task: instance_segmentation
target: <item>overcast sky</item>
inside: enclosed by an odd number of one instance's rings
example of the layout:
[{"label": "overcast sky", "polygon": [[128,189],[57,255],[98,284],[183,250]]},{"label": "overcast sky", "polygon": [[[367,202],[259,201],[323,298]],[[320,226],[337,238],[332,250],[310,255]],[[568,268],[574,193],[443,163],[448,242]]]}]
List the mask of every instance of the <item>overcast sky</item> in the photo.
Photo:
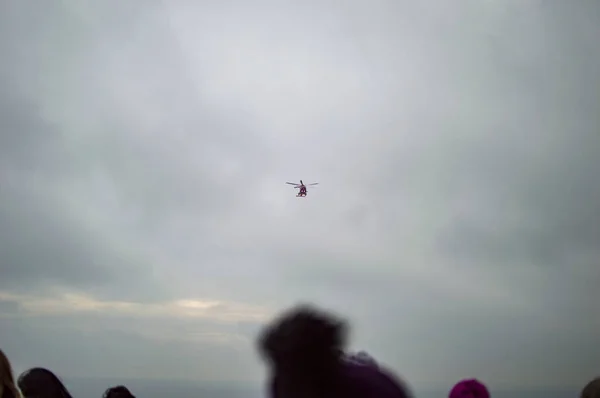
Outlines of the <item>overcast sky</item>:
[{"label": "overcast sky", "polygon": [[[277,311],[300,300],[314,302],[348,317],[353,323],[353,347],[369,351],[414,384],[449,383],[466,376],[480,377],[493,385],[584,385],[600,368],[600,260],[600,167],[600,4],[595,1],[489,0],[419,1],[198,1],[106,0],[34,1],[5,0],[0,5],[0,342],[19,372],[32,365],[45,365],[63,376],[178,378],[212,381],[260,381],[264,373],[252,342],[258,328]],[[320,182],[301,200],[285,181]]]}]

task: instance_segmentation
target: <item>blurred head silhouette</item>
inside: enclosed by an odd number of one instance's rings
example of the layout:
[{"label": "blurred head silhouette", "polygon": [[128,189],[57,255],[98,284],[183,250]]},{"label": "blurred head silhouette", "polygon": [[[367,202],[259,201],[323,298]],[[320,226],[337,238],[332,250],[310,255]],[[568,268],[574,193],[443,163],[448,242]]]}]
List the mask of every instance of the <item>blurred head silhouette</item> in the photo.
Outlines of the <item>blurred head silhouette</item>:
[{"label": "blurred head silhouette", "polygon": [[103,396],[103,398],[135,398],[135,396],[124,386],[123,385],[119,385],[119,386],[112,387],[106,390]]},{"label": "blurred head silhouette", "polygon": [[9,397],[19,398],[21,396],[16,386],[14,381],[14,377],[11,365],[7,357],[1,349],[0,352],[0,398]]},{"label": "blurred head silhouette", "polygon": [[600,377],[597,378],[591,381],[584,387],[582,391],[581,390],[580,398],[600,398]]},{"label": "blurred head silhouette", "polygon": [[403,398],[408,396],[407,390],[387,371],[346,359],[344,353],[347,334],[347,325],[345,321],[333,315],[306,305],[302,305],[291,310],[276,320],[266,328],[259,341],[259,349],[261,353],[271,365],[272,377],[270,388],[270,398],[298,398],[302,397],[323,398],[351,397],[360,398],[374,397],[381,398]]},{"label": "blurred head silhouette", "polygon": [[465,379],[456,384],[452,389],[449,394],[449,398],[490,398],[489,392],[486,386],[482,383],[475,379]]},{"label": "blurred head silhouette", "polygon": [[37,367],[39,368],[33,368],[23,373],[19,376],[18,383],[20,390],[25,398],[72,398],[71,395],[63,384],[54,373],[47,369]]}]

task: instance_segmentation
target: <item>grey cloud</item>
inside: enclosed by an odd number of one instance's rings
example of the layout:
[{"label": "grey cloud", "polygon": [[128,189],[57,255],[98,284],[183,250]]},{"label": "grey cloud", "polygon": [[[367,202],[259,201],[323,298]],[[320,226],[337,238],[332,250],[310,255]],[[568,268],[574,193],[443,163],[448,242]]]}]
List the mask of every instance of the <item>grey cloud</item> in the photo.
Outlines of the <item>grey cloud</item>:
[{"label": "grey cloud", "polygon": [[[142,130],[142,135],[153,134],[172,135],[172,140],[165,145],[141,144],[125,131],[130,128],[127,123],[103,118],[109,97],[98,83],[105,76],[100,70],[94,80],[86,81],[85,85],[97,91],[82,102],[70,102],[70,108],[76,120],[83,115],[94,114],[101,131],[80,140],[83,131],[68,131],[79,126],[67,126],[56,120],[45,122],[41,111],[21,98],[29,95],[30,89],[20,91],[16,83],[3,90],[2,122],[5,133],[2,138],[4,187],[11,183],[13,190],[46,189],[58,194],[62,191],[77,189],[79,193],[69,192],[70,199],[93,211],[103,207],[106,221],[116,213],[126,212],[111,226],[116,231],[131,230],[131,224],[140,225],[132,232],[143,233],[163,244],[171,244],[176,253],[169,261],[177,262],[177,246],[186,251],[187,240],[181,243],[181,238],[171,239],[171,228],[189,228],[188,237],[202,242],[202,236],[209,228],[208,219],[215,219],[219,211],[233,205],[240,195],[233,195],[242,179],[228,180],[215,169],[206,169],[217,157],[234,156],[250,174],[257,163],[243,159],[241,152],[250,136],[228,132],[244,131],[243,122],[224,120],[227,110],[220,116],[208,110],[196,99],[183,76],[178,84],[173,81],[155,99],[171,117],[160,121],[150,132]],[[87,242],[83,231],[69,233],[68,220],[59,202],[45,210],[51,204],[32,202],[32,192],[24,192],[28,200],[15,199],[21,209],[8,208],[12,203],[8,196],[3,201],[7,217],[20,224],[10,232],[11,239],[3,239],[7,256],[3,281],[6,285],[15,282],[9,275],[26,274],[30,280],[35,278],[54,279],[88,288],[110,282],[116,287],[119,278],[124,296],[146,277],[143,264],[127,265],[122,253],[107,254],[107,248],[85,248],[98,245]],[[177,69],[178,54],[174,50],[174,55],[148,61],[141,71],[161,73],[161,64],[169,69],[169,59]],[[58,74],[55,79],[62,80],[63,94],[78,90],[72,85],[85,84],[76,75],[66,80]],[[123,61],[136,59],[136,51],[122,54]],[[190,154],[191,143],[199,143],[202,152]],[[223,142],[233,142],[223,154],[217,151]],[[162,48],[168,52],[175,47],[168,39]],[[24,250],[20,243],[24,238],[34,250]],[[73,47],[73,65],[81,57]],[[7,68],[7,80],[19,71]],[[186,121],[196,124],[191,131],[184,125]],[[16,60],[24,61],[20,53],[15,51]],[[75,48],[81,53],[86,54],[83,46]],[[42,266],[41,258],[51,263]],[[24,217],[31,220],[35,222],[24,223]],[[30,224],[29,230],[18,232]],[[182,127],[189,131],[181,135]],[[7,219],[3,226],[10,227]],[[91,236],[90,241],[99,240]]]},{"label": "grey cloud", "polygon": [[0,79],[0,87],[3,94],[0,98],[0,127],[2,131],[1,142],[3,174],[7,174],[16,170],[23,172],[43,172],[53,176],[68,171],[68,152],[61,144],[60,133],[56,127],[44,121],[34,105],[17,96],[15,85],[8,81],[8,78],[4,77]]},{"label": "grey cloud", "polygon": [[19,307],[18,303],[10,301],[6,301],[2,300],[1,302],[0,300],[0,317],[8,315],[9,317],[14,314],[18,313]]},{"label": "grey cloud", "polygon": [[[110,268],[103,268],[107,263],[111,266],[115,259],[109,257],[107,262],[102,249],[90,247],[88,242],[76,233],[71,234],[62,232],[68,227],[68,222],[50,210],[45,213],[38,208],[36,203],[26,207],[28,196],[20,195],[10,201],[7,195],[3,195],[1,220],[3,231],[1,235],[2,269],[2,287],[22,285],[34,288],[39,279],[53,279],[69,283],[102,284],[110,282]],[[99,254],[105,258],[97,258]]]},{"label": "grey cloud", "polygon": [[[395,200],[437,204],[442,207],[437,249],[451,260],[474,263],[478,266],[528,262],[571,269],[574,265],[597,268],[597,261],[589,260],[587,264],[574,264],[569,261],[575,253],[589,253],[592,260],[599,240],[600,193],[595,175],[599,166],[600,140],[597,130],[600,120],[595,109],[600,101],[597,88],[600,84],[597,74],[590,72],[600,66],[600,59],[593,55],[598,28],[593,19],[597,5],[583,2],[567,9],[557,4],[546,4],[542,7],[510,5],[488,28],[497,30],[494,34],[495,48],[488,56],[477,59],[482,43],[469,41],[452,49],[460,55],[426,67],[442,74],[444,86],[430,96],[438,98],[441,93],[455,112],[438,114],[423,126],[436,132],[424,131],[428,141],[423,141],[415,154],[404,149],[406,143],[394,146],[389,151],[400,153],[392,169],[399,177],[397,182],[381,192],[395,191]],[[453,98],[467,104],[459,109],[452,105]],[[456,71],[472,72],[470,76],[452,75]],[[475,102],[487,98],[479,107]]]},{"label": "grey cloud", "polygon": [[[222,378],[226,380],[230,372],[239,375],[260,373],[259,362],[251,355],[252,347],[243,348],[220,345],[158,340],[145,337],[134,331],[127,330],[127,325],[123,328],[118,328],[119,324],[112,324],[110,320],[102,322],[96,320],[97,329],[91,327],[78,330],[83,322],[65,324],[57,320],[51,323],[46,320],[16,320],[8,324],[2,324],[3,343],[11,348],[11,360],[18,364],[28,364],[48,367],[67,377],[112,377],[116,374],[123,378],[152,378],[163,379],[175,376],[181,378],[191,380],[218,380]],[[156,352],[161,352],[162,360],[157,361]],[[64,357],[66,351],[79,354]],[[155,328],[156,323],[148,327]],[[81,369],[86,369],[82,375]]]},{"label": "grey cloud", "polygon": [[[598,106],[597,3],[475,2],[466,0],[453,5],[433,7],[399,2],[366,6],[350,2],[341,11],[322,2],[275,8],[188,4],[136,2],[78,2],[74,4],[2,2],[0,16],[0,93],[0,221],[1,287],[17,293],[36,290],[50,298],[54,292],[80,291],[105,300],[130,300],[145,303],[194,297],[278,307],[300,300],[321,303],[348,315],[356,326],[356,343],[405,373],[410,382],[451,381],[478,370],[493,383],[524,384],[579,383],[581,375],[596,369],[597,297],[600,193],[595,175],[600,157]],[[253,322],[223,325],[210,321],[166,321],[162,318],[128,319],[112,314],[34,317],[3,301],[2,335],[17,363],[44,362],[66,375],[84,373],[111,376],[144,364],[138,375],[219,379],[259,378],[254,351],[210,343],[194,345],[171,338],[175,332],[216,331],[252,337],[259,326]],[[282,183],[290,178],[321,181],[322,186],[302,202]],[[139,336],[142,329],[165,335],[162,341]],[[79,353],[68,358],[60,354],[66,350]]]}]

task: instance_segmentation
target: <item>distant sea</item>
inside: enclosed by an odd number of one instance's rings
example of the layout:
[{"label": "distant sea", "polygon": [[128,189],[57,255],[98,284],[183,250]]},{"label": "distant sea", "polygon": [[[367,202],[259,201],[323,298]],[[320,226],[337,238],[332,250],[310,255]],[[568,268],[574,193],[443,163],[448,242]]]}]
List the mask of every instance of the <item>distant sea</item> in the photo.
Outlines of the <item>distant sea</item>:
[{"label": "distant sea", "polygon": [[[171,381],[100,379],[65,379],[64,381],[74,398],[101,398],[105,390],[110,387],[121,384],[127,386],[137,398],[266,398],[260,386],[252,387],[244,386],[208,385],[200,383]],[[490,391],[493,398],[578,398],[579,390],[563,390]],[[447,398],[447,391],[424,391],[414,390],[415,398]]]}]

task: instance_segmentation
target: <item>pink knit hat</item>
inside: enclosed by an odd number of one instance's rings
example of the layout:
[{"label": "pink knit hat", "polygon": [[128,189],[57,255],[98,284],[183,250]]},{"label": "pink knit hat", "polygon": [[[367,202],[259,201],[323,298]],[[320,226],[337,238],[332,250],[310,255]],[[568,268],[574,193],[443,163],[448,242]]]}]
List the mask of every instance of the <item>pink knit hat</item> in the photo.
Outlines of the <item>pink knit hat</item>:
[{"label": "pink knit hat", "polygon": [[475,379],[466,379],[468,380],[463,380],[456,384],[452,389],[449,394],[448,398],[490,398],[489,392],[485,385]]}]

